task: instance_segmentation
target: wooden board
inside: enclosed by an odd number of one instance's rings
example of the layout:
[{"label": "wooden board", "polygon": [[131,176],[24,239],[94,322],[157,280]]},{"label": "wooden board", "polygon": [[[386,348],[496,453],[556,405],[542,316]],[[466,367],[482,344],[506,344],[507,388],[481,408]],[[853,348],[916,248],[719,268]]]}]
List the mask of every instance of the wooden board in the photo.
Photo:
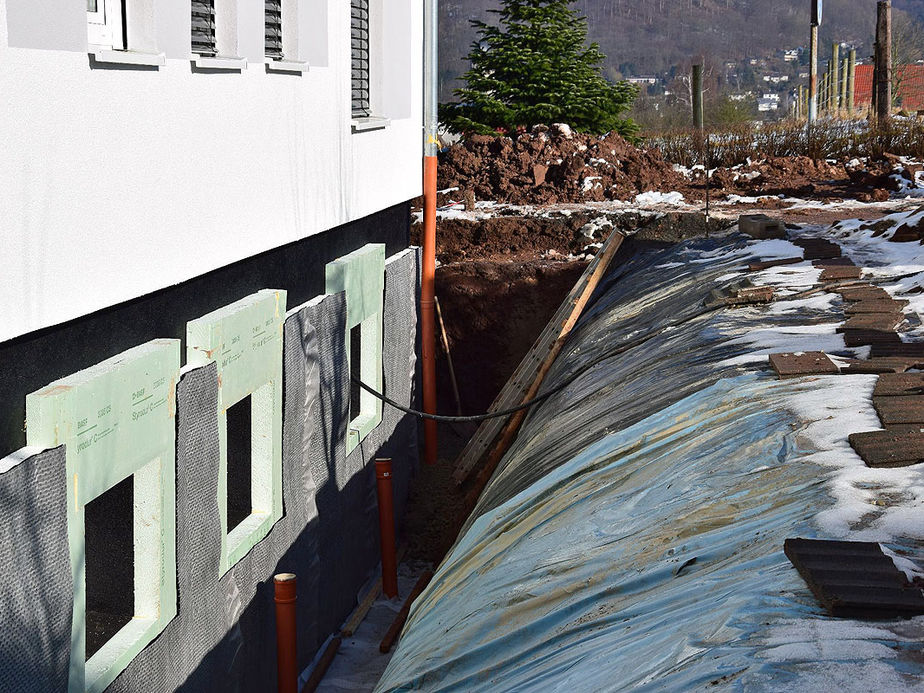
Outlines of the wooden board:
[{"label": "wooden board", "polygon": [[[594,290],[625,238],[620,232],[613,231],[551,319],[490,407],[489,413],[514,407],[528,399],[527,394],[556,344],[561,345],[573,327]],[[457,459],[452,476],[457,485],[463,483],[494,442],[509,421],[509,417],[500,417],[483,421]]]},{"label": "wooden board", "polygon": [[871,355],[874,357],[889,357],[894,355],[885,351],[877,351],[877,346],[881,346],[885,349],[902,343],[898,334],[892,330],[849,329],[841,327],[840,330],[844,337],[846,347],[855,347],[867,345],[873,345],[873,350]]},{"label": "wooden board", "polygon": [[872,346],[871,356],[876,357],[884,356],[887,357],[904,357],[913,359],[919,364],[924,363],[924,342],[902,342],[896,333],[894,340],[885,340],[881,342],[870,342]]},{"label": "wooden board", "polygon": [[810,375],[835,374],[840,372],[838,366],[823,352],[804,352],[800,353],[778,353],[769,355],[770,364],[781,379]]},{"label": "wooden board", "polygon": [[842,255],[840,246],[824,239],[816,238],[793,239],[792,243],[803,248],[804,259],[808,260],[825,259],[839,257]]}]

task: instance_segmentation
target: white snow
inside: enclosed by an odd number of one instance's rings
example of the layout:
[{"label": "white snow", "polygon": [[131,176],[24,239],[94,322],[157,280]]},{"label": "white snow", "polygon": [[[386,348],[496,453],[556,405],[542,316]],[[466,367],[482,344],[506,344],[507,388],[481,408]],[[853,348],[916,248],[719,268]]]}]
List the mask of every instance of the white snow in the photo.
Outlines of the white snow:
[{"label": "white snow", "polygon": [[684,204],[684,198],[682,193],[675,191],[666,193],[660,192],[650,191],[636,195],[635,204],[642,205],[655,205],[659,204],[678,205]]}]

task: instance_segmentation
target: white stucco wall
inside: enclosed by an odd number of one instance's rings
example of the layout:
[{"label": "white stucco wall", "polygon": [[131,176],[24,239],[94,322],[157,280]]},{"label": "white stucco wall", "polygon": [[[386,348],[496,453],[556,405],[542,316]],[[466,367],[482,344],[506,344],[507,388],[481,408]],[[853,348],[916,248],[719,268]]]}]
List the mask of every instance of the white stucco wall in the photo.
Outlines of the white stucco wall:
[{"label": "white stucco wall", "polygon": [[383,130],[351,132],[349,3],[338,0],[299,0],[299,54],[313,65],[304,75],[266,72],[263,57],[263,1],[238,0],[238,53],[250,61],[243,72],[204,72],[193,69],[189,54],[189,0],[153,0],[157,49],[166,53],[166,65],[156,69],[93,68],[87,54],[85,0],[0,0],[0,131],[3,135],[0,177],[0,342],[184,281],[236,261],[362,217],[420,194],[422,9],[416,0],[373,0],[381,20],[372,54],[382,56],[373,73],[373,104],[392,124]]}]

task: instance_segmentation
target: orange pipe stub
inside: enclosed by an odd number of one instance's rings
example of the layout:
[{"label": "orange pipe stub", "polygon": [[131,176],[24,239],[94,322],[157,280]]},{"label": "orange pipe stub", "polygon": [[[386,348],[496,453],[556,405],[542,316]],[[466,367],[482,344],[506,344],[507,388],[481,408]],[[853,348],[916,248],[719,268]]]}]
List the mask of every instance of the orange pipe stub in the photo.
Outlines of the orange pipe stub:
[{"label": "orange pipe stub", "polygon": [[276,615],[277,649],[277,677],[279,693],[298,693],[298,677],[296,615],[297,588],[295,574],[288,573],[274,575]]},{"label": "orange pipe stub", "polygon": [[[420,310],[421,328],[421,357],[422,365],[423,409],[425,413],[436,414],[437,402],[436,375],[436,327],[434,301],[435,293],[437,157],[430,156],[424,158],[424,222]],[[426,418],[424,422],[424,462],[429,465],[437,464],[437,422]]]},{"label": "orange pipe stub", "polygon": [[397,580],[397,571],[395,541],[392,478],[392,460],[388,458],[375,460],[377,488],[379,515],[381,556],[382,570],[382,585],[383,593],[389,598],[394,598],[398,595]]}]

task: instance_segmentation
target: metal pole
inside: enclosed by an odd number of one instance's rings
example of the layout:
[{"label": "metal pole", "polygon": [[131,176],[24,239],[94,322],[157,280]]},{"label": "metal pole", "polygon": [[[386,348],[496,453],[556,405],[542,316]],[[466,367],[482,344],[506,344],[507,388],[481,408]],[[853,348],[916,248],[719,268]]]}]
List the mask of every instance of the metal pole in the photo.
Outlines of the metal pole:
[{"label": "metal pole", "polygon": [[831,74],[830,87],[830,110],[835,113],[839,111],[840,107],[839,96],[840,92],[839,81],[840,62],[839,53],[839,44],[835,42],[832,46],[832,57],[829,69]]},{"label": "metal pole", "polygon": [[398,596],[396,554],[395,544],[392,475],[392,462],[390,458],[375,460],[379,517],[382,572],[382,586],[383,592],[389,599]]},{"label": "metal pole", "polygon": [[852,117],[855,107],[855,83],[856,61],[856,49],[851,49],[849,53],[848,62],[847,89],[847,96],[846,109]]},{"label": "metal pole", "polygon": [[296,601],[297,597],[296,582],[296,576],[291,573],[282,573],[274,576],[276,615],[277,649],[277,684],[279,693],[298,693],[298,680],[299,674],[297,656]]},{"label": "metal pole", "polygon": [[839,98],[840,102],[840,111],[846,111],[847,107],[848,64],[848,60],[846,57],[842,60],[841,67],[840,94]]},{"label": "metal pole", "polygon": [[[421,317],[421,357],[422,363],[423,411],[436,415],[437,401],[436,386],[435,291],[436,247],[436,196],[437,184],[438,122],[437,110],[438,98],[438,12],[437,0],[424,0],[424,124],[424,226],[420,309]],[[437,422],[428,418],[424,423],[424,459],[426,464],[435,465],[437,460]]]},{"label": "metal pole", "polygon": [[818,97],[818,26],[814,24],[811,26],[810,45],[810,62],[809,66],[810,74],[809,82],[808,111],[808,119],[809,125],[817,119]]},{"label": "metal pole", "polygon": [[891,85],[892,72],[891,49],[892,42],[891,33],[891,0],[880,0],[877,5],[877,82],[876,86],[877,98],[877,119],[883,123],[889,120],[891,113],[892,96]]},{"label": "metal pole", "polygon": [[694,64],[692,68],[692,97],[693,119],[694,128],[702,131],[704,127],[703,102],[703,64]]}]

